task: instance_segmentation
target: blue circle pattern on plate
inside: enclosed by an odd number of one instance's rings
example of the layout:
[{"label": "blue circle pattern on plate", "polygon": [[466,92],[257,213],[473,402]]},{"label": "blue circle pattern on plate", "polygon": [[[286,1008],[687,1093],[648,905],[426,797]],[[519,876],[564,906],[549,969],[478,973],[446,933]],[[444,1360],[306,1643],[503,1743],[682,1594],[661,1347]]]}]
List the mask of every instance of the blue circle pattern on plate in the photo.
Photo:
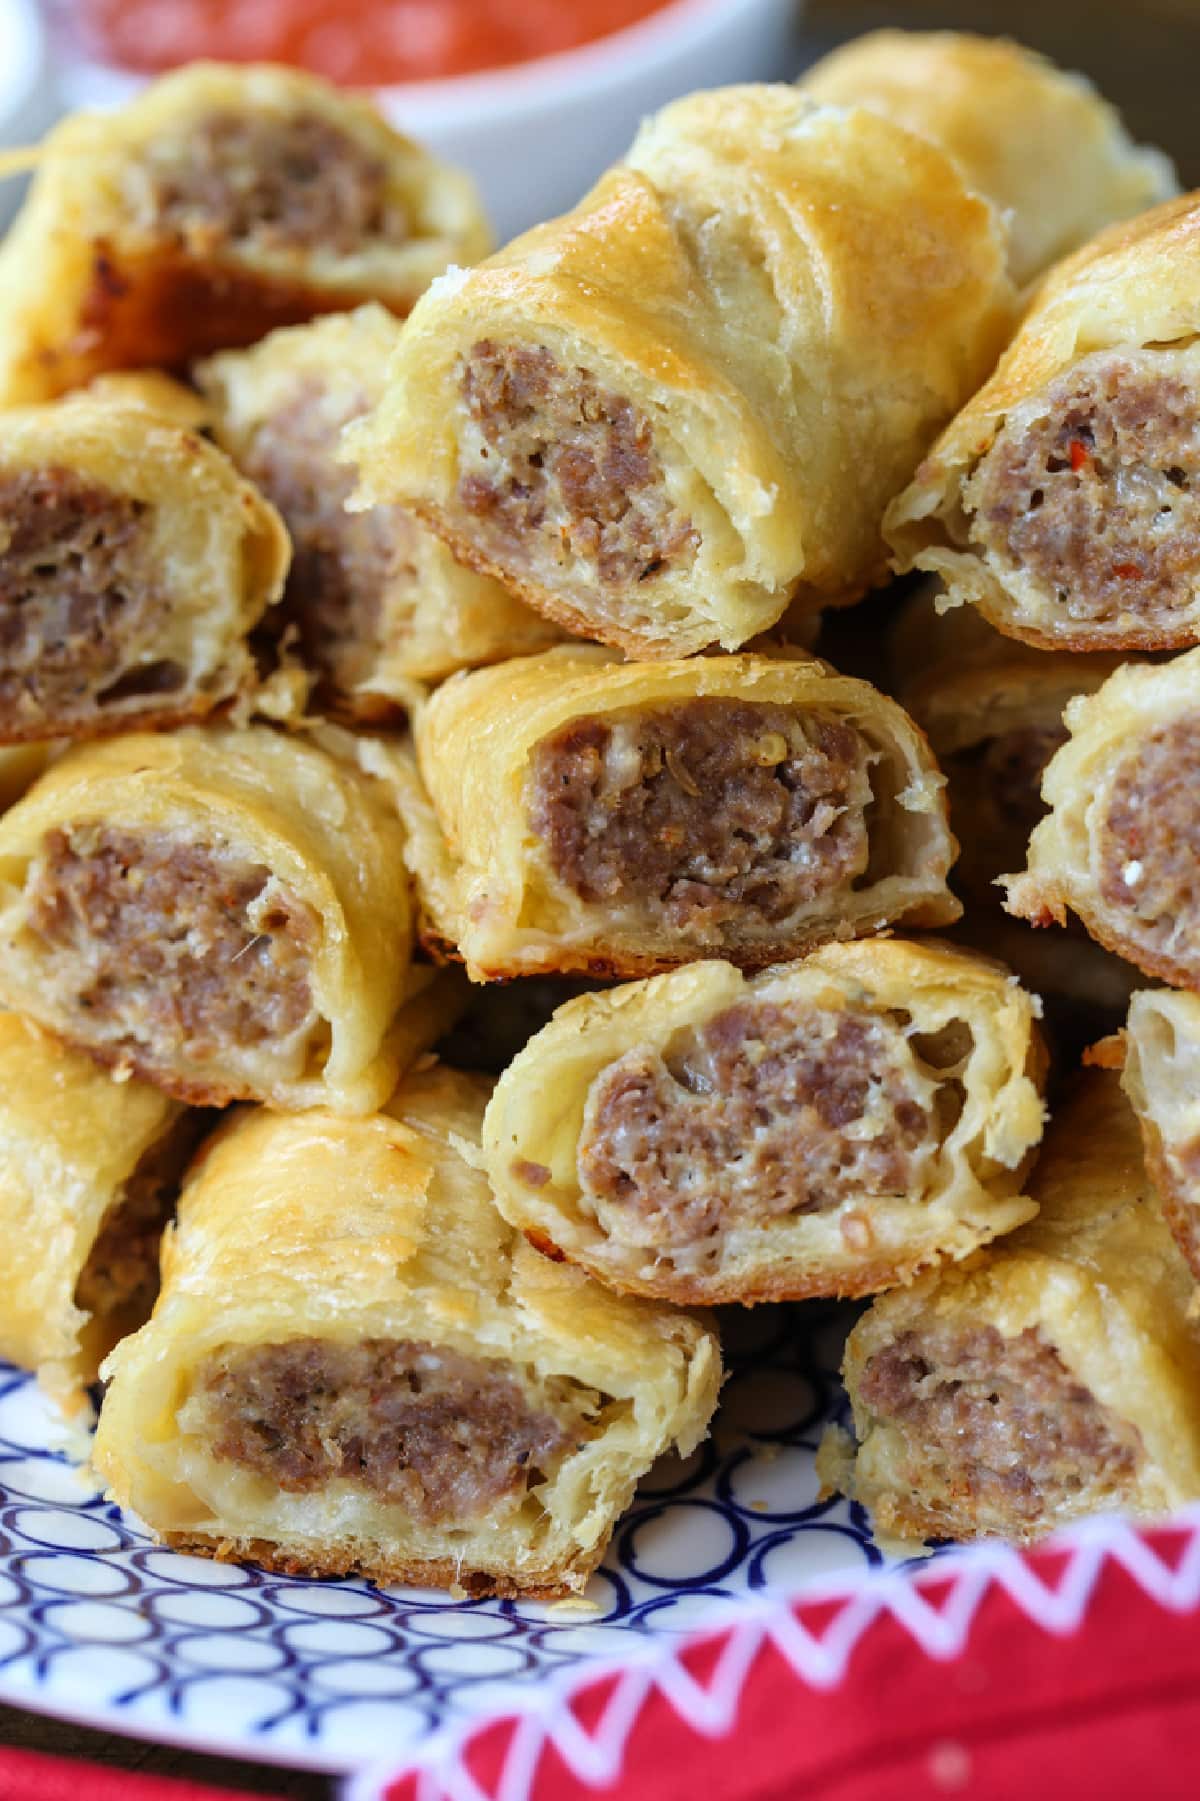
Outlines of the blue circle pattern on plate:
[{"label": "blue circle pattern on plate", "polygon": [[584,1658],[619,1656],[632,1634],[680,1633],[713,1623],[746,1593],[885,1561],[858,1506],[818,1498],[813,1458],[824,1426],[847,1412],[836,1373],[847,1311],[811,1304],[733,1313],[724,1322],[730,1374],[712,1436],[689,1460],[663,1459],[647,1477],[588,1590],[588,1605],[452,1600],[427,1591],[377,1590],[363,1582],[283,1579],[249,1567],[211,1562],[156,1546],[138,1522],[108,1503],[63,1447],[64,1435],[28,1377],[0,1363],[0,1699],[121,1729],[264,1758],[338,1768],[414,1750],[425,1736],[512,1698],[512,1684],[534,1684]]}]

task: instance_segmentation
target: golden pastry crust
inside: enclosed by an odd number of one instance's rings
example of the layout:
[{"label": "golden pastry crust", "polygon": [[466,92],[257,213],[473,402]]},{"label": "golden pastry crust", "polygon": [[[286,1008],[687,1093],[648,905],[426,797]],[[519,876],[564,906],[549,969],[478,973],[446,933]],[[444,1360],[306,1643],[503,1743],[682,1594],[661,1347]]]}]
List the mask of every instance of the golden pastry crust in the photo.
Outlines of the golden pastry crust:
[{"label": "golden pastry crust", "polygon": [[[670,1309],[613,1296],[578,1271],[536,1255],[496,1212],[488,1182],[475,1163],[487,1083],[438,1067],[405,1081],[386,1113],[350,1123],[321,1111],[287,1117],[247,1112],[221,1134],[193,1175],[164,1254],[164,1286],[151,1323],[112,1356],[94,1461],[111,1493],[169,1541],[220,1556],[249,1555],[278,1570],[460,1586],[475,1594],[550,1595],[581,1590],[642,1473],[672,1443],[687,1453],[706,1431],[721,1379],[718,1340],[701,1321]],[[514,1383],[530,1409],[554,1409],[568,1429],[532,1475],[512,1478],[484,1509],[466,1492],[436,1508],[399,1504],[366,1476],[325,1472],[313,1483],[274,1483],[222,1437],[223,1418],[213,1413],[209,1375],[236,1354],[261,1354],[298,1339],[346,1349],[383,1343],[418,1346],[438,1361],[468,1359]],[[490,1429],[466,1399],[449,1423],[428,1428],[460,1446]],[[390,1453],[386,1481],[405,1465],[402,1435]],[[494,1476],[499,1449],[479,1466]]]},{"label": "golden pastry crust", "polygon": [[1069,907],[1098,942],[1149,975],[1187,988],[1200,984],[1200,922],[1191,899],[1191,846],[1199,829],[1194,813],[1200,755],[1200,708],[1196,703],[1199,649],[1160,665],[1124,663],[1094,695],[1081,695],[1065,710],[1069,738],[1047,766],[1042,791],[1050,810],[1030,838],[1026,871],[1007,876],[1007,911],[1041,926],[1065,923]]},{"label": "golden pastry crust", "polygon": [[960,1267],[936,1272],[877,1300],[849,1336],[844,1367],[859,1445],[848,1490],[872,1511],[876,1530],[910,1539],[1000,1534],[1021,1541],[1033,1539],[1083,1512],[1115,1508],[1153,1518],[1200,1497],[1200,1331],[1189,1313],[1195,1284],[1164,1222],[1161,1206],[1143,1167],[1137,1124],[1114,1073],[1096,1070],[1081,1076],[1052,1124],[1030,1188],[1040,1213],[1016,1234]]},{"label": "golden pastry crust", "polygon": [[1154,989],[1133,995],[1123,1036],[1124,1054],[1122,1084],[1140,1122],[1147,1166],[1162,1200],[1164,1215],[1194,1276],[1200,1278],[1200,996]]},{"label": "golden pastry crust", "polygon": [[865,106],[932,140],[952,156],[968,185],[989,197],[1009,221],[1011,272],[1022,287],[1110,223],[1143,211],[1179,191],[1173,166],[1159,150],[1135,146],[1115,110],[1084,77],[1062,71],[1046,58],[1015,43],[964,32],[914,32],[886,29],[859,36],[829,54],[803,75],[800,86],[822,104]]},{"label": "golden pastry crust", "polygon": [[161,376],[114,377],[58,402],[7,412],[0,458],[0,513],[5,521],[0,561],[0,743],[35,743],[53,737],[86,738],[129,729],[174,726],[201,717],[253,688],[257,675],[246,637],[282,593],[291,550],[280,516],[221,451],[199,434],[196,398]]},{"label": "golden pastry crust", "polygon": [[905,1280],[934,1261],[961,1258],[1028,1219],[1034,1206],[1021,1192],[1022,1173],[1041,1134],[1044,1059],[1032,1000],[998,964],[942,945],[884,940],[834,946],[747,979],[728,963],[710,962],[566,1003],[502,1075],[484,1121],[484,1152],[499,1206],[515,1225],[618,1290],[693,1304],[865,1295]]},{"label": "golden pastry crust", "polygon": [[355,721],[372,721],[412,705],[413,682],[437,682],[456,670],[538,650],[559,636],[555,629],[493,582],[457,564],[444,543],[395,505],[348,515],[343,504],[353,484],[350,472],[334,460],[341,428],[376,405],[384,390],[386,365],[402,334],[401,321],[374,305],[275,332],[249,350],[228,352],[204,362],[193,372],[212,409],[216,437],[247,475],[280,507],[296,551],[280,619],[298,627],[300,655],[318,679],[321,705]]},{"label": "golden pastry crust", "polygon": [[389,369],[387,394],[374,415],[346,437],[367,502],[400,502],[416,510],[471,567],[494,576],[566,630],[650,659],[683,656],[715,644],[734,650],[795,609],[853,600],[885,572],[879,520],[945,419],[990,368],[1012,321],[1002,224],[935,147],[865,111],[822,108],[785,85],[723,88],[676,102],[645,123],[629,154],[570,215],[529,232],[477,269],[442,277],[417,307]]},{"label": "golden pastry crust", "polygon": [[29,787],[46,769],[55,748],[48,744],[33,743],[16,746],[0,746],[0,812],[4,811],[23,795]]},{"label": "golden pastry crust", "polygon": [[99,1058],[153,1080],[182,1098],[206,1104],[258,1097],[284,1109],[322,1104],[350,1112],[368,1111],[390,1093],[404,1059],[423,1036],[403,1007],[415,987],[410,967],[411,912],[402,828],[381,786],[307,739],[259,727],[187,729],[169,736],[133,735],[76,749],[63,758],[0,821],[0,998]]},{"label": "golden pastry crust", "polygon": [[56,127],[40,150],[32,191],[0,254],[0,401],[8,405],[51,398],[110,368],[183,365],[193,356],[257,340],[272,328],[376,299],[402,315],[441,270],[486,254],[491,238],[469,177],[440,163],[389,127],[371,104],[296,69],[198,63],[159,79],[117,113],[76,113]]},{"label": "golden pastry crust", "polygon": [[883,527],[896,571],[925,570],[942,577],[951,603],[976,605],[996,628],[1037,648],[1073,651],[1179,648],[1200,634],[1200,558],[1193,495],[1200,490],[1200,453],[1194,433],[1200,354],[1195,343],[1194,249],[1200,226],[1200,203],[1187,195],[1108,229],[1055,269],[1038,290],[997,370],[947,427],[910,484],[889,506]]},{"label": "golden pastry crust", "polygon": [[[122,1335],[145,1322],[153,1297],[155,1202],[170,1202],[189,1143],[169,1144],[181,1129],[197,1135],[182,1106],[138,1080],[116,1081],[87,1058],[14,1013],[0,1012],[0,1233],[5,1249],[5,1280],[0,1301],[0,1357],[34,1370],[51,1398],[68,1413],[80,1412],[103,1359]],[[92,1261],[105,1224],[131,1192],[138,1169],[161,1178],[156,1191],[144,1194],[128,1235],[113,1228],[103,1270]],[[177,1150],[174,1167],[155,1172],[147,1167],[156,1151]]]},{"label": "golden pastry crust", "polygon": [[997,879],[1024,859],[1030,833],[1044,812],[1040,791],[1045,764],[1067,736],[1062,714],[1075,694],[1095,692],[1120,664],[1118,656],[1038,652],[997,632],[974,608],[961,608],[938,614],[934,595],[920,593],[900,613],[890,644],[896,696],[924,731],[946,777],[951,822],[961,849],[953,876],[957,890],[976,905],[998,906]]},{"label": "golden pastry crust", "polygon": [[[901,920],[933,926],[958,917],[944,880],[956,849],[945,822],[941,779],[923,738],[902,710],[865,683],[837,676],[814,659],[747,655],[628,665],[597,649],[564,646],[533,657],[451,678],[417,714],[414,737],[425,791],[403,799],[411,856],[434,937],[462,957],[475,981],[540,972],[639,975],[717,953],[754,968],[794,955],[830,938],[860,935]],[[702,852],[691,841],[701,830],[710,833]]]}]

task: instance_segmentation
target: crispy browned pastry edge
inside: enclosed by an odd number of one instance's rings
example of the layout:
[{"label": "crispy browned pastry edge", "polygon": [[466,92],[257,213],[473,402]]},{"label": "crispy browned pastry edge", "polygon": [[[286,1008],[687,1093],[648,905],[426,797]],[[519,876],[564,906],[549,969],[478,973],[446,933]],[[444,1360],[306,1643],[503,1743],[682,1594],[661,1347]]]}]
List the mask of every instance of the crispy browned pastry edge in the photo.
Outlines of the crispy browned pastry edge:
[{"label": "crispy browned pastry edge", "polygon": [[556,1600],[580,1593],[603,1555],[604,1544],[563,1564],[545,1566],[518,1578],[506,1573],[474,1569],[450,1559],[414,1560],[388,1557],[364,1559],[362,1543],[351,1539],[333,1539],[323,1544],[319,1552],[293,1553],[266,1540],[238,1539],[183,1532],[163,1534],[163,1541],[178,1550],[203,1555],[219,1562],[245,1562],[282,1576],[320,1578],[361,1576],[378,1585],[464,1590],[473,1598]]},{"label": "crispy browned pastry edge", "polygon": [[866,1298],[890,1288],[909,1285],[921,1272],[944,1261],[937,1252],[907,1260],[882,1261],[846,1274],[844,1278],[790,1276],[776,1268],[765,1268],[739,1280],[724,1278],[699,1278],[662,1274],[649,1278],[633,1277],[616,1280],[610,1267],[561,1247],[540,1230],[523,1231],[532,1248],[556,1262],[570,1262],[617,1293],[670,1302],[685,1307],[705,1307],[727,1304],[753,1305],[819,1299],[856,1300]]},{"label": "crispy browned pastry edge", "polygon": [[135,732],[166,731],[207,720],[231,707],[239,697],[238,691],[225,690],[195,695],[189,705],[124,712],[118,716],[102,715],[94,719],[68,722],[51,717],[23,726],[0,715],[0,748],[49,741],[88,742]]},{"label": "crispy browned pastry edge", "polygon": [[1036,904],[1028,911],[1006,902],[1004,909],[1010,916],[1023,919],[1036,929],[1045,929],[1053,926],[1066,927],[1068,911],[1075,912],[1092,940],[1146,974],[1177,988],[1189,989],[1193,983],[1193,972],[1164,957],[1135,946],[1119,932],[1108,926],[1094,910],[1067,898],[1052,884],[1034,877],[1027,886],[1036,892]]},{"label": "crispy browned pastry edge", "polygon": [[95,1046],[62,1030],[39,1022],[50,1036],[72,1049],[81,1052],[102,1068],[143,1081],[175,1099],[193,1107],[224,1107],[236,1102],[259,1100],[256,1092],[243,1088],[220,1087],[210,1083],[194,1082],[164,1070],[157,1064],[143,1060],[127,1048]]},{"label": "crispy browned pastry edge", "polygon": [[1147,652],[1184,649],[1200,641],[1200,630],[1194,628],[1174,631],[1143,629],[1097,637],[1094,633],[1080,632],[1045,633],[1029,627],[1019,627],[999,610],[982,601],[966,603],[976,605],[986,620],[1006,637],[1040,650],[1075,652]]}]

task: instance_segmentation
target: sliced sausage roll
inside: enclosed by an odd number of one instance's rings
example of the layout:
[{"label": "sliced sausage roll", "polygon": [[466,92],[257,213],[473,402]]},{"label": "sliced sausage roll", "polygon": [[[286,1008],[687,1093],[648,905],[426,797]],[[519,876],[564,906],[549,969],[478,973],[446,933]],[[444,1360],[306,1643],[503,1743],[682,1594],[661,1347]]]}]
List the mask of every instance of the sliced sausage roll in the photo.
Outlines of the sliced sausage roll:
[{"label": "sliced sausage roll", "polygon": [[671,1445],[688,1453],[704,1435],[721,1381],[718,1340],[699,1320],[664,1307],[615,1297],[578,1271],[539,1256],[500,1217],[472,1156],[488,1085],[440,1068],[405,1082],[386,1113],[348,1123],[322,1111],[288,1117],[245,1112],[207,1153],[189,1183],[164,1254],[164,1289],[151,1322],[113,1356],[94,1460],[114,1497],[171,1544],[223,1558],[248,1558],[287,1574],[364,1574],[375,1581],[439,1585],[475,1595],[556,1595],[583,1588],[640,1476]]},{"label": "sliced sausage roll", "polygon": [[105,370],[146,366],[177,367],[200,353],[253,342],[272,328],[375,299],[404,314],[429,282],[450,264],[486,254],[490,238],[472,183],[392,130],[369,103],[296,69],[197,63],[161,79],[116,112],[81,112],[59,124],[42,145],[30,194],[0,253],[0,404],[52,398]]},{"label": "sliced sausage roll", "polygon": [[311,743],[261,727],[131,736],[77,749],[62,759],[0,820],[0,1002],[26,1013],[107,1064],[144,1076],[185,1100],[208,1104],[253,1097],[287,1108],[326,1104],[339,1111],[365,1111],[385,1100],[399,1074],[398,1013],[410,989],[411,904],[403,862],[404,832],[381,786]]},{"label": "sliced sausage roll", "polygon": [[628,157],[569,215],[526,234],[478,269],[442,278],[416,309],[388,370],[388,390],[376,412],[347,435],[369,501],[412,506],[472,566],[490,573],[566,629],[643,657],[681,657],[716,643],[733,650],[778,620],[792,601],[808,610],[860,595],[885,569],[879,522],[939,428],[991,368],[1012,320],[1003,228],[990,205],[968,191],[937,148],[866,112],[820,107],[783,85],[726,88],[680,100],[646,123]]},{"label": "sliced sausage roll", "polygon": [[953,602],[970,602],[1006,634],[1043,649],[1092,650],[1176,648],[1200,637],[1200,356],[1193,246],[1200,223],[1200,199],[1193,195],[1158,207],[1129,224],[1113,226],[1055,270],[1041,287],[996,372],[948,427],[906,491],[889,508],[884,528],[900,571],[917,568],[941,575]]},{"label": "sliced sausage roll", "polygon": [[961,849],[954,873],[956,889],[972,903],[999,905],[998,877],[1024,862],[1030,834],[1045,812],[1040,788],[1046,763],[1068,736],[1062,713],[1075,694],[1095,692],[1120,664],[1118,656],[1036,652],[996,632],[975,609],[957,609],[939,617],[929,596],[919,596],[900,617],[892,646],[898,665],[897,696],[927,735],[946,777],[951,822]]},{"label": "sliced sausage roll", "polygon": [[878,1299],[850,1333],[844,1367],[859,1448],[851,1463],[827,1440],[821,1461],[824,1477],[871,1509],[876,1531],[908,1539],[1002,1537],[1027,1542],[1082,1514],[1111,1510],[1154,1516],[1200,1499],[1200,1326],[1190,1314],[1194,1281],[1167,1228],[1159,1200],[1145,1173],[1136,1121],[1113,1072],[1087,1073],[1053,1121],[1031,1185],[1039,1215],[1011,1237],[962,1266],[937,1271]]},{"label": "sliced sausage roll", "polygon": [[461,954],[474,980],[540,972],[638,975],[713,954],[753,967],[798,954],[819,942],[871,932],[891,922],[943,923],[960,911],[944,882],[955,849],[945,820],[941,778],[918,731],[900,708],[863,682],[836,676],[818,661],[747,655],[634,666],[582,647],[562,647],[531,658],[451,678],[418,714],[416,740],[421,773],[440,828],[410,821],[411,847],[434,937]]},{"label": "sliced sausage roll", "polygon": [[1007,878],[1009,911],[1036,924],[1065,923],[1067,907],[1077,914],[1093,937],[1149,974],[1190,989],[1200,985],[1200,656],[1200,649],[1160,666],[1125,664],[1093,695],[1079,697],[1066,708],[1069,739],[1047,766],[1043,791],[1051,810],[1030,838],[1027,870]]},{"label": "sliced sausage roll", "polygon": [[82,1409],[101,1362],[120,1338],[146,1322],[158,1288],[158,1239],[171,1212],[185,1164],[212,1116],[183,1107],[143,1081],[119,1080],[14,1013],[0,1012],[0,1241],[4,1244],[5,1274],[0,1290],[0,1356],[35,1371],[52,1398],[70,1414]]},{"label": "sliced sausage roll", "polygon": [[246,636],[282,593],[290,552],[281,518],[224,454],[183,421],[196,402],[164,379],[126,377],[57,402],[7,412],[0,447],[0,745],[174,724],[203,715],[252,685],[255,673]]},{"label": "sliced sausage roll", "polygon": [[619,1290],[689,1303],[864,1295],[906,1279],[932,1261],[963,1256],[1030,1217],[1034,1207],[1020,1191],[1024,1168],[1042,1130],[1042,1053],[1031,999],[1001,966],[940,946],[884,941],[830,947],[748,979],[726,962],[710,962],[567,1003],[518,1056],[499,1082],[484,1123],[485,1157],[501,1210],[538,1245],[565,1256]]},{"label": "sliced sausage roll", "polygon": [[302,660],[318,679],[317,703],[351,719],[372,720],[409,704],[413,681],[439,681],[455,669],[534,651],[560,635],[542,617],[509,596],[499,584],[460,565],[438,538],[397,505],[347,512],[353,474],[334,458],[342,427],[372,407],[382,394],[387,358],[400,338],[401,324],[382,308],[374,306],[274,333],[249,351],[225,353],[201,365],[195,374],[212,407],[217,437],[236,462],[280,510],[292,540],[293,556],[283,605],[273,618],[296,629]]},{"label": "sliced sausage roll", "polygon": [[1124,1036],[1125,1053],[1123,1085],[1141,1124],[1147,1165],[1161,1196],[1164,1214],[1193,1273],[1200,1280],[1200,995],[1162,990],[1136,992],[1131,1001]]},{"label": "sliced sausage roll", "polygon": [[802,77],[802,89],[826,105],[863,105],[932,140],[951,155],[969,186],[988,196],[1009,220],[1010,268],[1022,287],[1111,222],[1132,216],[1175,194],[1179,189],[1170,160],[1159,151],[1135,146],[1117,114],[1084,77],[1062,71],[1045,58],[1012,42],[966,33],[881,30],[855,38],[817,63]]}]

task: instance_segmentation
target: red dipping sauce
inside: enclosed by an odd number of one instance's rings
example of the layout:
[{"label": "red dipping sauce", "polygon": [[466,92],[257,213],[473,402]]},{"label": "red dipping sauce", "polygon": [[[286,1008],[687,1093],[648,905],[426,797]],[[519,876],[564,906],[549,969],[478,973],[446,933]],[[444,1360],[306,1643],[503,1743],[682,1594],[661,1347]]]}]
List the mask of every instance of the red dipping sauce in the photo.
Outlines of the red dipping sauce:
[{"label": "red dipping sauce", "polygon": [[232,61],[272,61],[302,67],[347,85],[371,87],[461,75],[521,63],[574,48],[617,32],[664,8],[671,0],[88,0],[86,0],[76,0],[71,22],[87,54],[99,61],[137,72],[158,73],[198,57]]}]

